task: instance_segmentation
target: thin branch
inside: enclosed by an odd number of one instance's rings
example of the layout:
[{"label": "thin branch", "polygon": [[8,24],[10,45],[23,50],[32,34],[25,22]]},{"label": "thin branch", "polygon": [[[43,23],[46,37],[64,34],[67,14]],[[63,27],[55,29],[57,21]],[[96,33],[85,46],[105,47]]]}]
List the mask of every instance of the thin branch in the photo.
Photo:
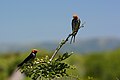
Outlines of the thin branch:
[{"label": "thin branch", "polygon": [[68,40],[70,36],[72,36],[73,33],[71,34],[70,33],[66,39],[61,41],[61,42],[56,49],[50,60],[51,62],[55,56],[60,49]]},{"label": "thin branch", "polygon": [[[50,57],[50,62],[51,62],[58,52],[63,45],[67,42],[70,37],[71,36],[75,33],[73,31],[72,33],[68,35],[68,37],[64,40],[61,41],[61,42],[56,49],[53,54],[51,58]],[[82,27],[84,27],[85,21],[80,27],[79,29]]]}]

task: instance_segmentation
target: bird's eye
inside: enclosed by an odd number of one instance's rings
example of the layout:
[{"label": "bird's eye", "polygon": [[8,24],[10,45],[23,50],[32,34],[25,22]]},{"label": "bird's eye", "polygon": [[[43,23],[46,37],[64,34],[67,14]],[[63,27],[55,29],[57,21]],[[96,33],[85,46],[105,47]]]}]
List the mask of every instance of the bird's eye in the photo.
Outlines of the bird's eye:
[{"label": "bird's eye", "polygon": [[36,51],[32,50],[33,53]]}]

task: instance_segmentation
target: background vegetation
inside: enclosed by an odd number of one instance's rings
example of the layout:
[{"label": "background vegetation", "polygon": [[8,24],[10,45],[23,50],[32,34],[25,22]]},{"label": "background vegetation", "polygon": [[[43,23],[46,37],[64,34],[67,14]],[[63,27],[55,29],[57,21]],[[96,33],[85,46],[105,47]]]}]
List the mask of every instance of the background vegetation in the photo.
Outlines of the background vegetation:
[{"label": "background vegetation", "polygon": [[[65,62],[71,65],[77,66],[75,70],[69,70],[68,73],[72,75],[70,79],[75,79],[74,76],[80,78],[80,80],[89,80],[87,79],[96,80],[119,80],[120,78],[120,64],[119,60],[120,56],[120,48],[118,49],[117,49],[113,51],[99,52],[95,52],[87,54],[81,54],[83,55],[76,53],[75,53],[67,59],[66,58]],[[29,52],[25,52],[24,54],[21,54],[21,52],[14,53],[10,52],[12,53],[1,54],[0,57],[0,80],[5,80],[9,78],[12,74],[13,72],[16,68],[17,64],[21,62],[25,57],[29,55]],[[37,54],[37,57],[40,58],[47,56],[45,55],[51,56],[52,52],[49,52],[44,50]],[[65,77],[63,78],[68,79],[70,78],[66,78]],[[27,77],[26,80],[29,80]]]}]

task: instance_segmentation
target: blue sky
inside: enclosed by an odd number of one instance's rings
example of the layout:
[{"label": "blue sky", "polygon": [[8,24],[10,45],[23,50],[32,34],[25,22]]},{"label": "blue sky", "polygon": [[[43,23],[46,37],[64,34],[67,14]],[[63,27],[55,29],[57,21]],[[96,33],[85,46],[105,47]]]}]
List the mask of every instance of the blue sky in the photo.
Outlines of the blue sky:
[{"label": "blue sky", "polygon": [[0,0],[0,43],[15,43],[34,42],[54,41],[60,41],[60,40],[65,38],[71,31],[71,23],[72,15],[75,13],[80,17],[81,21],[86,21],[85,27],[80,30],[77,36],[77,39],[85,38],[104,37],[116,37],[120,38],[120,0],[73,0],[68,0],[70,1],[64,0]]}]

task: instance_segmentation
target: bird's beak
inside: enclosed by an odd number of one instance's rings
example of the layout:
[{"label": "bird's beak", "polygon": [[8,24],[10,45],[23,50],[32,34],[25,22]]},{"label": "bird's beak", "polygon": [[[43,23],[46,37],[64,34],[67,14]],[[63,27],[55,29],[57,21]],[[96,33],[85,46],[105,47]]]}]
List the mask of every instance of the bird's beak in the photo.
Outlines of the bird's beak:
[{"label": "bird's beak", "polygon": [[37,50],[37,52],[40,52],[40,50]]}]

